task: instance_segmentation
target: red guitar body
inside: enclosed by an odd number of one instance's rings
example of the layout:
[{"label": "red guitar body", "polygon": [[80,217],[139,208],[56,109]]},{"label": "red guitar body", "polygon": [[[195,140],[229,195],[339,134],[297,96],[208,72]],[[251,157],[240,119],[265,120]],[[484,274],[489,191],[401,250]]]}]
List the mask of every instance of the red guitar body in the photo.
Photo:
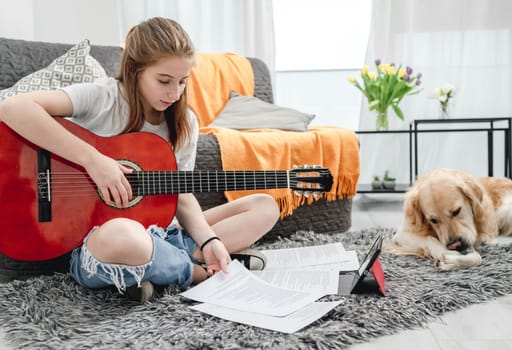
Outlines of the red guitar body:
[{"label": "red guitar body", "polygon": [[[0,166],[3,170],[0,179],[0,252],[14,259],[30,261],[45,260],[59,256],[79,246],[91,228],[113,218],[122,217],[134,219],[146,226],[156,224],[164,227],[169,224],[175,214],[178,194],[167,194],[155,196],[146,196],[132,207],[120,209],[105,204],[98,194],[95,185],[82,168],[55,155],[50,154],[51,174],[72,174],[73,179],[82,179],[74,190],[69,184],[59,183],[56,176],[52,176],[51,186],[51,221],[40,221],[38,193],[42,190],[38,184],[38,156],[39,148],[22,138],[3,123],[0,123]],[[168,143],[156,135],[141,132],[106,138],[98,136],[64,119],[58,121],[67,129],[95,147],[101,152],[115,159],[129,159],[145,170],[176,170],[176,163],[173,152]]]}]

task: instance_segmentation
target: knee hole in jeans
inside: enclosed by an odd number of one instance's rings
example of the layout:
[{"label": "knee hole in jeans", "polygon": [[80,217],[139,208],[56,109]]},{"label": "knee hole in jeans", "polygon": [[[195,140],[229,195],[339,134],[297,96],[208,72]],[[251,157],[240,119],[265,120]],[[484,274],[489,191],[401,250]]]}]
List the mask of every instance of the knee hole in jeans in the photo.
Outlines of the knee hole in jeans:
[{"label": "knee hole in jeans", "polygon": [[134,265],[140,265],[149,262],[152,256],[153,246],[152,238],[143,226],[136,221],[124,218],[117,218],[108,221],[93,232],[91,234],[87,242],[87,247],[92,256],[98,260],[107,263]]}]

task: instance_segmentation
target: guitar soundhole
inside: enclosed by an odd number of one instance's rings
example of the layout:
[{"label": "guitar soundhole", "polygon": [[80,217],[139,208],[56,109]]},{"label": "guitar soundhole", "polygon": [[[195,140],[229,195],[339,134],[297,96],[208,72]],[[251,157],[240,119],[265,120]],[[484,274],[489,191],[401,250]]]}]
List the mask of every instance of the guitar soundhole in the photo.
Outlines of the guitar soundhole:
[{"label": "guitar soundhole", "polygon": [[[102,194],[98,190],[98,193],[103,202],[110,207],[117,209],[124,209],[132,207],[136,205],[143,200],[143,196],[135,196],[128,202],[128,206],[124,207],[120,207],[113,203],[107,203],[104,198]],[[118,162],[122,165],[129,168],[133,169],[135,171],[142,171],[142,168],[137,164],[130,160],[123,159],[119,159]],[[127,177],[129,181],[132,188],[132,193],[137,193],[136,182],[130,181],[130,176],[128,175]]]}]

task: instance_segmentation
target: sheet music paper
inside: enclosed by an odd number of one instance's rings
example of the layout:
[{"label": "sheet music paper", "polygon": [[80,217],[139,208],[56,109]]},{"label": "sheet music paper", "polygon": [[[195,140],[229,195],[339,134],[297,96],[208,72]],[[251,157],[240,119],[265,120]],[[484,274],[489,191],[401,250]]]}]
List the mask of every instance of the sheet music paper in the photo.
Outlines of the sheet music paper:
[{"label": "sheet music paper", "polygon": [[356,251],[346,251],[340,242],[323,245],[319,245],[304,247],[279,249],[273,250],[264,250],[261,252],[267,256],[267,265],[263,271],[253,271],[253,273],[268,283],[281,287],[306,292],[321,292],[325,294],[337,294],[338,290],[339,275],[339,271],[353,271],[359,269],[359,263]]},{"label": "sheet music paper", "polygon": [[298,270],[274,270],[252,271],[253,274],[272,285],[304,292],[328,294],[337,294],[339,277],[339,272],[335,270],[307,270],[302,269]]},{"label": "sheet music paper", "polygon": [[237,260],[233,260],[228,266],[229,273],[218,272],[211,277],[196,286],[180,294],[190,299],[202,302],[225,307],[241,311],[257,313],[273,316],[286,316],[312,303],[326,294],[318,292],[310,293],[283,288],[272,285],[262,280],[248,270]]},{"label": "sheet music paper", "polygon": [[235,260],[230,263],[228,275],[221,272],[216,274],[200,284],[181,294],[186,297],[203,303],[191,307],[194,309],[221,318],[258,327],[289,333],[297,331],[318,319],[342,302],[314,302],[322,296],[338,293],[339,271],[354,271],[360,267],[356,251],[346,251],[341,243],[333,243],[324,245],[261,251],[267,258],[267,265],[263,271],[249,271],[239,262]]},{"label": "sheet music paper", "polygon": [[201,303],[190,308],[224,319],[253,326],[286,333],[292,333],[301,329],[320,318],[342,302],[340,300],[335,302],[314,302],[301,309],[283,317],[276,317],[254,313],[244,312],[211,304]]},{"label": "sheet music paper", "polygon": [[339,271],[350,271],[359,269],[359,260],[355,251],[346,251],[340,242],[328,244],[303,247],[271,250],[264,250],[260,251],[267,257],[267,264],[264,270],[277,270],[300,269],[305,267],[323,269],[336,269]]}]

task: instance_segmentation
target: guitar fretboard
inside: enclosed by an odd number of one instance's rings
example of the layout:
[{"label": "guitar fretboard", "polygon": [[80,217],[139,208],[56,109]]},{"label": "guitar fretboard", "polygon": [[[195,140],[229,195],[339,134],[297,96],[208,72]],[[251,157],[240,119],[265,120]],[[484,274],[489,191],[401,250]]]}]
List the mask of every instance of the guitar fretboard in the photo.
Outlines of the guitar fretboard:
[{"label": "guitar fretboard", "polygon": [[263,171],[208,171],[137,171],[127,176],[135,195],[140,196],[147,195],[210,192],[265,189],[289,188],[289,184],[290,180],[288,171],[267,170]]}]

